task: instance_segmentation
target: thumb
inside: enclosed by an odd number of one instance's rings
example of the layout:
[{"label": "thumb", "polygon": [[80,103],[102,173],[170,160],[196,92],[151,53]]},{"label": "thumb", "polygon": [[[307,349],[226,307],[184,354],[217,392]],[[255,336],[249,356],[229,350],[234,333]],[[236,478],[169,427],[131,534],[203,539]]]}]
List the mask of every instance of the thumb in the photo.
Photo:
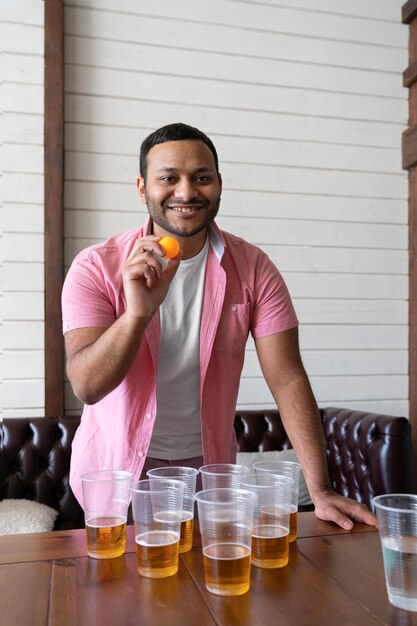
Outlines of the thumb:
[{"label": "thumb", "polygon": [[172,281],[178,269],[181,259],[181,252],[179,252],[179,254],[175,257],[169,260],[169,261],[165,268],[164,273],[164,277],[170,282]]}]

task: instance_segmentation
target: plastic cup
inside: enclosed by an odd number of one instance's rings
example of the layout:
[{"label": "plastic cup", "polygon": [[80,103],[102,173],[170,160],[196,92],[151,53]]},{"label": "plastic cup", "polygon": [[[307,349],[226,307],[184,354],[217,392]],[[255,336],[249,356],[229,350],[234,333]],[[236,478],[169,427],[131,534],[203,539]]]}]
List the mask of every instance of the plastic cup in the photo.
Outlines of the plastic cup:
[{"label": "plastic cup", "polygon": [[417,611],[417,495],[403,494],[386,494],[373,498],[377,518],[383,557],[385,577],[389,602],[396,607],[410,611]]},{"label": "plastic cup", "polygon": [[179,480],[155,478],[140,481],[131,488],[132,500],[132,509],[135,528],[135,535],[137,564],[139,575],[150,578],[162,578],[171,576],[177,573],[179,560],[179,545],[183,507],[184,483]]},{"label": "plastic cup", "polygon": [[291,461],[284,461],[275,460],[271,461],[262,461],[254,463],[253,466],[255,473],[267,472],[278,475],[287,476],[293,480],[293,485],[291,501],[290,528],[289,543],[295,541],[297,536],[298,514],[299,482],[299,475],[301,467],[299,463]]},{"label": "plastic cup", "polygon": [[195,502],[194,498],[196,490],[196,483],[198,472],[196,468],[177,466],[168,466],[166,467],[161,467],[149,470],[147,474],[150,480],[157,478],[165,478],[181,480],[184,484],[184,494],[179,551],[181,553],[187,552],[192,549],[193,541],[194,511]]},{"label": "plastic cup", "polygon": [[266,472],[255,474],[250,474],[242,480],[242,488],[253,492],[256,497],[254,509],[254,520],[252,534],[252,542],[251,561],[252,565],[262,568],[280,568],[286,566],[289,560],[289,539],[290,517],[293,481],[290,477],[276,475]]},{"label": "plastic cup", "polygon": [[239,488],[243,476],[249,475],[249,468],[240,465],[232,464],[210,464],[202,466],[199,470],[202,477],[202,486],[203,490],[218,488]]},{"label": "plastic cup", "polygon": [[129,488],[131,483],[132,474],[126,471],[112,470],[97,470],[81,476],[83,495],[83,503],[87,536],[87,553],[91,558],[104,559],[118,557],[124,554],[126,539],[126,529],[127,513],[130,500]]},{"label": "plastic cup", "polygon": [[250,567],[252,532],[255,496],[251,491],[231,488],[217,488],[198,492],[196,496],[204,562],[204,570],[206,587],[209,592],[222,596],[234,596],[241,595],[250,590]]}]

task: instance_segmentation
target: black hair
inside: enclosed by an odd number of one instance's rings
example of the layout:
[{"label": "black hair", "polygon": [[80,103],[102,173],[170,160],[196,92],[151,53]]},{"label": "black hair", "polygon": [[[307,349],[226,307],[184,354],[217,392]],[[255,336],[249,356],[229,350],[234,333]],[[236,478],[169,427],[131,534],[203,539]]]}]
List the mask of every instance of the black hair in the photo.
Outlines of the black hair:
[{"label": "black hair", "polygon": [[140,174],[146,181],[147,167],[147,156],[151,148],[158,144],[170,141],[191,140],[198,140],[204,142],[209,148],[213,155],[217,173],[219,173],[217,150],[210,138],[204,133],[198,129],[183,123],[172,123],[158,129],[145,138],[141,144],[139,162]]}]

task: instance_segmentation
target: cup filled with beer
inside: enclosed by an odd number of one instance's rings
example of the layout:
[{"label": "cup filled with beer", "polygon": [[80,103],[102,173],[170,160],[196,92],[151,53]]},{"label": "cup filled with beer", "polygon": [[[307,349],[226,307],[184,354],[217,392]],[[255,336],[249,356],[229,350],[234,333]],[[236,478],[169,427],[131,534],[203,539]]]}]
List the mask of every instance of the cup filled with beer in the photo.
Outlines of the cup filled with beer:
[{"label": "cup filled with beer", "polygon": [[289,533],[291,504],[293,480],[286,476],[280,476],[265,472],[255,474],[250,474],[243,479],[242,488],[253,492],[256,497],[254,511],[254,519],[252,537],[251,564],[255,566],[268,569],[285,567],[289,560]]},{"label": "cup filled with beer", "polygon": [[195,468],[179,466],[163,466],[165,467],[153,468],[146,473],[150,480],[160,478],[164,478],[180,480],[184,483],[184,492],[179,552],[184,553],[191,550],[193,543],[194,513],[196,485],[197,476],[199,472]]},{"label": "cup filled with beer", "polygon": [[136,485],[131,487],[133,520],[134,518],[137,565],[139,574],[149,578],[162,578],[172,576],[178,572],[179,560],[179,546],[183,508],[184,482],[174,479],[154,478],[139,481]]},{"label": "cup filled with beer", "polygon": [[83,496],[83,505],[85,517],[87,540],[87,553],[91,558],[102,559],[119,557],[124,554],[126,541],[126,529],[127,513],[130,500],[130,487],[132,476],[130,472],[119,470],[97,470],[81,476]]},{"label": "cup filled with beer", "polygon": [[250,566],[253,519],[255,500],[255,494],[245,489],[229,488],[216,488],[200,491],[196,495],[199,523],[202,541],[205,581],[207,590],[214,594],[224,596],[234,596],[241,595],[250,590]]},{"label": "cup filled with beer", "polygon": [[210,464],[200,467],[199,469],[202,479],[202,486],[203,490],[218,488],[239,488],[242,478],[249,473],[249,468],[235,464]]},{"label": "cup filled with beer", "polygon": [[253,464],[253,470],[257,473],[267,472],[273,474],[285,476],[289,477],[293,482],[291,502],[290,525],[289,543],[295,541],[297,536],[298,514],[299,481],[301,465],[299,463],[291,461],[275,460],[269,461],[260,461]]}]

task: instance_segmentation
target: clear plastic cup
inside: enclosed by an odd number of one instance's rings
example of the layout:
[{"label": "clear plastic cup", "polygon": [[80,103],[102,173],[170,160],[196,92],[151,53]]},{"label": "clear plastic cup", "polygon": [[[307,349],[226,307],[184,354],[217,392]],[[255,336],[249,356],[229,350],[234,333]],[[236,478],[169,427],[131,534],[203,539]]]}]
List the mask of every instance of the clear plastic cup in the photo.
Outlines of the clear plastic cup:
[{"label": "clear plastic cup", "polygon": [[140,481],[135,485],[131,487],[133,520],[134,518],[137,564],[139,575],[150,578],[162,578],[174,575],[178,572],[179,552],[179,545],[185,484],[181,481],[172,479],[155,478]]},{"label": "clear plastic cup", "polygon": [[417,495],[405,494],[386,494],[373,498],[373,503],[375,507],[383,556],[384,570],[388,596],[390,603],[396,607],[410,611],[417,611]]},{"label": "clear plastic cup", "polygon": [[299,477],[301,466],[299,463],[291,461],[270,460],[272,461],[261,461],[253,464],[254,473],[267,472],[278,475],[286,476],[290,478],[294,481],[292,492],[290,522],[290,528],[289,543],[295,541],[297,536],[298,514],[299,482]]},{"label": "clear plastic cup", "polygon": [[255,474],[250,474],[242,480],[242,488],[253,492],[256,497],[254,511],[254,520],[252,536],[251,564],[261,568],[280,568],[286,566],[289,560],[289,539],[290,517],[293,480],[286,476],[280,476],[267,472]]},{"label": "clear plastic cup", "polygon": [[97,470],[81,476],[83,496],[83,500],[87,537],[87,554],[91,557],[98,559],[104,559],[117,557],[123,555],[125,550],[127,513],[130,500],[130,487],[132,476],[130,472],[118,470]]},{"label": "clear plastic cup", "polygon": [[231,488],[217,488],[198,492],[196,496],[204,562],[204,570],[206,587],[208,591],[214,594],[224,596],[232,596],[241,595],[250,590],[250,563],[254,506],[256,496],[251,491]]},{"label": "clear plastic cup", "polygon": [[248,474],[249,474],[249,468],[240,465],[232,464],[210,464],[202,466],[199,470],[202,478],[202,486],[203,490],[218,488],[239,488],[242,478]]},{"label": "clear plastic cup", "polygon": [[157,478],[167,478],[181,480],[185,485],[184,494],[179,552],[184,553],[192,549],[193,541],[194,513],[195,502],[194,498],[196,490],[196,482],[199,471],[195,468],[179,466],[163,466],[165,467],[153,468],[146,473],[150,480]]}]

